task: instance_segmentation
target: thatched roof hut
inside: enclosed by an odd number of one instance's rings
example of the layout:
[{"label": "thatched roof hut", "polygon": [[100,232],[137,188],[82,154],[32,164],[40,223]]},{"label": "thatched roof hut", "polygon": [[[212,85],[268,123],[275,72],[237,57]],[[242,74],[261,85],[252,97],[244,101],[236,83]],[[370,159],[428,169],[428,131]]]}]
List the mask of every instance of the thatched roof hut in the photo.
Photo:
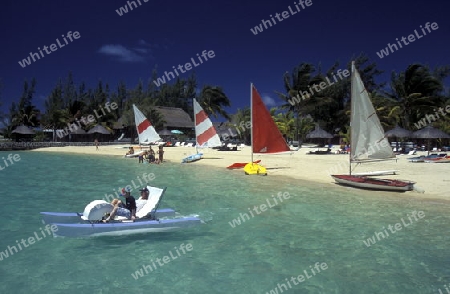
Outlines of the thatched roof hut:
[{"label": "thatched roof hut", "polygon": [[12,131],[13,134],[28,135],[33,135],[36,133],[25,125],[21,125],[17,127]]},{"label": "thatched roof hut", "polygon": [[184,128],[188,128],[192,129],[194,127],[194,123],[188,113],[186,113],[183,109],[179,108],[170,107],[156,106],[155,109],[162,115],[165,122],[163,125],[165,129]]}]

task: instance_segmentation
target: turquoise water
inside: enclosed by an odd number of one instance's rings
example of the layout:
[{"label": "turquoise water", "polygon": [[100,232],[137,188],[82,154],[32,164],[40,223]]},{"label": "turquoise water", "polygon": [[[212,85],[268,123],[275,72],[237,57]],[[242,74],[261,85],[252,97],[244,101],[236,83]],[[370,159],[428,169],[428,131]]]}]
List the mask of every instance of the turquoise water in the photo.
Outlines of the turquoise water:
[{"label": "turquoise water", "polygon": [[[448,225],[450,204],[442,201],[423,201],[411,199],[407,194],[381,193],[339,188],[332,184],[317,185],[273,176],[263,177],[243,176],[241,172],[189,164],[140,165],[134,160],[113,157],[19,152],[21,160],[0,171],[0,180],[2,195],[0,238],[0,252],[16,244],[16,240],[27,239],[37,233],[42,239],[0,261],[0,293],[269,293],[279,286],[277,293],[437,293],[450,283]],[[162,206],[174,208],[183,215],[199,214],[206,224],[184,231],[116,237],[103,237],[83,239],[54,238],[39,230],[45,226],[40,221],[39,211],[82,211],[91,200],[102,199],[105,195],[149,172],[155,173],[154,185],[168,187]],[[408,226],[368,247],[362,242],[388,226],[401,222],[402,218]],[[176,258],[135,280],[131,275],[157,259],[169,256],[170,251]],[[268,202],[275,206],[251,217],[248,209]],[[251,218],[234,227],[228,224],[245,212]],[[289,193],[290,197],[275,205],[272,196],[280,192]],[[311,268],[317,262],[326,264],[327,268],[313,276]],[[415,210],[424,212],[425,218],[410,221],[407,217]],[[287,285],[286,280],[303,274],[306,279],[301,283]],[[181,244],[193,246],[191,251],[180,252]],[[10,154],[2,151],[0,158]]]}]

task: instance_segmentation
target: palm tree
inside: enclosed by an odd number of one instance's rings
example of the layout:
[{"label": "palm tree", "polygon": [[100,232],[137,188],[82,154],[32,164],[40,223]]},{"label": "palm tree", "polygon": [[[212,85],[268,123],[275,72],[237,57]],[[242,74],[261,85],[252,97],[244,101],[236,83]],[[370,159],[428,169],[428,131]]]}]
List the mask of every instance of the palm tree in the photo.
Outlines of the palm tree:
[{"label": "palm tree", "polygon": [[30,86],[26,80],[24,83],[23,92],[20,98],[18,105],[12,105],[11,112],[11,122],[13,126],[23,125],[28,126],[39,126],[39,118],[40,112],[32,103],[32,99],[35,92],[36,80],[35,78],[32,78]]},{"label": "palm tree", "polygon": [[60,83],[52,90],[52,92],[47,98],[45,102],[45,106],[46,110],[43,116],[42,121],[43,126],[44,124],[44,129],[53,129],[53,140],[56,140],[56,130],[66,128],[71,119],[70,113],[67,108],[63,108],[62,87]]},{"label": "palm tree", "polygon": [[285,138],[286,140],[291,139],[292,139],[294,135],[295,125],[295,120],[292,111],[283,112],[275,113],[277,112],[277,108],[270,108],[270,113],[275,123],[282,134]]},{"label": "palm tree", "polygon": [[221,87],[214,87],[209,85],[205,85],[200,92],[198,99],[201,106],[208,115],[211,115],[217,118],[219,115],[223,117],[228,120],[230,119],[229,114],[222,108],[230,106],[230,101],[226,95],[223,91]]},{"label": "palm tree", "polygon": [[17,113],[13,116],[12,122],[14,126],[23,125],[30,127],[35,127],[39,125],[39,119],[40,111],[33,105],[28,105],[23,108],[19,109]]},{"label": "palm tree", "polygon": [[450,75],[450,68],[438,68],[432,73],[428,67],[420,64],[412,64],[403,72],[398,73],[393,72],[391,78],[390,90],[386,96],[396,101],[396,114],[401,117],[400,125],[405,128],[412,129],[412,124],[422,119],[427,113],[433,113],[436,107],[442,105],[444,101],[443,90],[443,78]]},{"label": "palm tree", "polygon": [[[295,139],[299,140],[300,121],[300,117],[307,114],[309,110],[307,107],[310,96],[306,94],[302,96],[302,93],[308,93],[310,88],[309,87],[319,81],[318,75],[313,73],[316,71],[313,65],[308,63],[302,63],[293,69],[292,73],[286,72],[283,77],[284,86],[286,94],[278,92],[279,97],[287,103],[281,107],[287,109],[295,114],[296,124]],[[297,101],[294,97],[298,97]]]},{"label": "palm tree", "polygon": [[298,124],[299,140],[299,146],[302,144],[300,143],[306,140],[306,135],[311,132],[314,128],[315,127],[314,120],[310,117],[312,116],[306,115],[308,116],[301,116],[298,120]]},{"label": "palm tree", "polygon": [[246,108],[237,110],[236,114],[231,115],[231,118],[229,123],[227,123],[228,126],[235,129],[235,133],[236,133],[239,139],[245,142],[245,144],[250,145],[251,143],[251,115],[250,108],[248,107]]}]

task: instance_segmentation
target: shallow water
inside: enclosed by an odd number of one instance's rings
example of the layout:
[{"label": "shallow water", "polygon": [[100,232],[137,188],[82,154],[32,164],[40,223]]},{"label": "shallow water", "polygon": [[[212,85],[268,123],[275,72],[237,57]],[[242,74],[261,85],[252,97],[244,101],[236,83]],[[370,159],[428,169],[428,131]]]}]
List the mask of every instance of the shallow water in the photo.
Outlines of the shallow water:
[{"label": "shallow water", "polygon": [[[242,172],[201,166],[197,164],[183,164],[167,163],[159,166],[138,164],[137,160],[103,156],[89,156],[48,153],[20,152],[21,160],[0,171],[3,203],[0,212],[3,224],[0,229],[0,251],[8,251],[8,246],[18,246],[15,240],[27,239],[36,233],[43,239],[7,257],[3,255],[0,264],[0,293],[267,293],[332,293],[437,293],[450,283],[448,227],[450,206],[447,202],[411,199],[405,194],[381,193],[341,188],[331,184],[315,184],[273,176],[261,177],[244,176]],[[152,172],[156,175],[152,185],[169,187],[160,207],[173,207],[183,215],[198,214],[206,223],[196,228],[176,232],[115,237],[103,237],[82,239],[54,238],[41,231],[46,226],[40,221],[39,211],[82,211],[87,203],[95,199],[101,199],[123,186],[138,182],[138,177]],[[397,223],[401,223],[402,229],[368,247],[363,241]],[[154,261],[156,265],[152,271],[136,279],[131,275]],[[267,210],[258,214],[248,209],[267,204]],[[319,272],[311,269],[317,262],[326,264],[327,268]],[[410,216],[413,211],[423,211],[425,216],[416,220]],[[229,223],[242,216],[246,220],[233,228]],[[155,261],[169,255],[169,261],[161,266]],[[291,277],[303,275],[305,280],[292,282]],[[181,251],[181,245],[193,246],[191,251]],[[280,192],[291,197],[282,200],[276,195]],[[0,158],[10,153],[2,152]],[[278,200],[276,206],[272,194]]]}]

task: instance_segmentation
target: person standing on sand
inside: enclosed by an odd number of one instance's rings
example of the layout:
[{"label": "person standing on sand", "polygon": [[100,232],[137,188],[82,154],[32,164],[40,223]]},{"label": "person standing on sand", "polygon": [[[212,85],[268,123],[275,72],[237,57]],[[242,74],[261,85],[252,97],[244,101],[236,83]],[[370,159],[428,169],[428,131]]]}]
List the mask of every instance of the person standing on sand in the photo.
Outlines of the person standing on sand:
[{"label": "person standing on sand", "polygon": [[99,150],[99,140],[98,142],[97,137],[94,141],[94,145],[96,146],[96,150]]},{"label": "person standing on sand", "polygon": [[163,153],[164,155],[163,145],[159,145],[159,152],[158,150],[159,158],[159,163],[162,163],[163,161]]}]

